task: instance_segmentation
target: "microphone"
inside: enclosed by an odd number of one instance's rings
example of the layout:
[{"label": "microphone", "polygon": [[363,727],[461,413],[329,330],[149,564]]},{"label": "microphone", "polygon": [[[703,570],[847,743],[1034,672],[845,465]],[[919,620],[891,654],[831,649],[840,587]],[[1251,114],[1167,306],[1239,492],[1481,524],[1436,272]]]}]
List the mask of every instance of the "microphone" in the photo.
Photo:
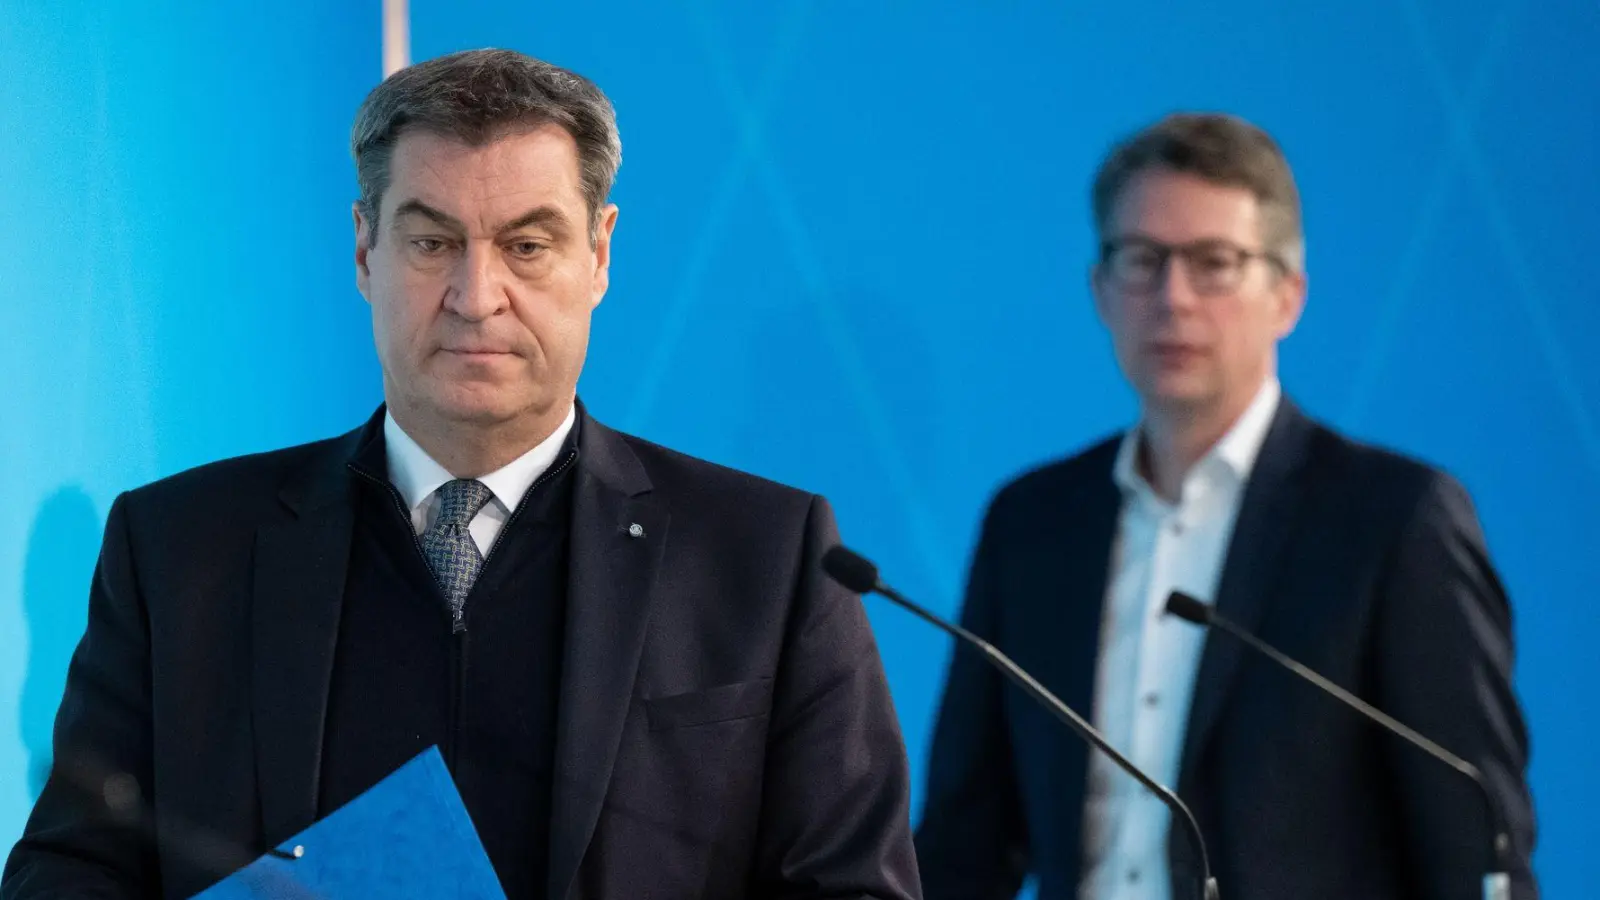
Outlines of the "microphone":
[{"label": "microphone", "polygon": [[947,621],[907,598],[880,580],[877,567],[864,557],[842,546],[834,546],[824,553],[821,564],[825,573],[841,585],[858,594],[877,593],[980,652],[987,660],[1048,711],[1157,797],[1172,811],[1173,817],[1183,823],[1200,859],[1204,900],[1220,900],[1219,887],[1212,874],[1203,836],[1191,811],[1171,790],[1155,781],[1109,744],[1106,739],[1077,713],[994,646],[961,626]]},{"label": "microphone", "polygon": [[1493,867],[1482,883],[1484,900],[1510,900],[1510,837],[1504,818],[1481,772],[1475,765],[1451,752],[1346,690],[1308,667],[1289,657],[1216,612],[1211,606],[1187,594],[1175,591],[1168,596],[1166,612],[1191,623],[1225,632],[1251,649],[1312,684],[1370,720],[1468,778],[1481,793],[1494,832],[1492,846]]}]

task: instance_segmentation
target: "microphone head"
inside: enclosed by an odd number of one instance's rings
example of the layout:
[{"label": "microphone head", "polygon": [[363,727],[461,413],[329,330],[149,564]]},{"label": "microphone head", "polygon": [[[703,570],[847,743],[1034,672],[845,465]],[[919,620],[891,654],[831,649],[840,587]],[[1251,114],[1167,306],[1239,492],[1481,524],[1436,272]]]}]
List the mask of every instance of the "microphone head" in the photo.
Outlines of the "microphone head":
[{"label": "microphone head", "polygon": [[1175,590],[1169,595],[1166,605],[1166,612],[1194,624],[1205,626],[1211,624],[1212,614],[1211,607],[1190,595]]},{"label": "microphone head", "polygon": [[827,575],[846,588],[858,594],[865,594],[875,591],[879,583],[878,569],[871,561],[845,547],[837,545],[824,552],[821,562],[822,568]]}]

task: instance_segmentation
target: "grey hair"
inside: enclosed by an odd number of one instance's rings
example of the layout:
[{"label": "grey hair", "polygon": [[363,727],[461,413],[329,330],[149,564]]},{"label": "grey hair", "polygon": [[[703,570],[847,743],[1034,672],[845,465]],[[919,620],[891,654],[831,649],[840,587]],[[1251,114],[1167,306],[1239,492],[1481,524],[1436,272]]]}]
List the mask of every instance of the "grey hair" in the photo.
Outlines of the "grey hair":
[{"label": "grey hair", "polygon": [[1300,198],[1288,161],[1276,141],[1261,128],[1237,116],[1215,113],[1178,113],[1167,116],[1119,143],[1107,156],[1096,175],[1092,191],[1093,214],[1097,230],[1104,241],[1116,201],[1136,175],[1155,169],[1189,174],[1219,185],[1246,188],[1253,193],[1261,209],[1262,237],[1266,249],[1276,254],[1290,271],[1303,272],[1305,249]]},{"label": "grey hair", "polygon": [[376,243],[382,196],[390,184],[392,155],[399,137],[408,130],[426,131],[479,147],[510,132],[556,123],[572,135],[577,145],[581,184],[588,211],[591,244],[621,161],[621,144],[612,104],[598,87],[580,75],[512,50],[482,49],[455,53],[422,62],[396,72],[373,89],[359,107],[351,132],[351,147],[360,191],[359,208],[370,225],[370,243]]}]

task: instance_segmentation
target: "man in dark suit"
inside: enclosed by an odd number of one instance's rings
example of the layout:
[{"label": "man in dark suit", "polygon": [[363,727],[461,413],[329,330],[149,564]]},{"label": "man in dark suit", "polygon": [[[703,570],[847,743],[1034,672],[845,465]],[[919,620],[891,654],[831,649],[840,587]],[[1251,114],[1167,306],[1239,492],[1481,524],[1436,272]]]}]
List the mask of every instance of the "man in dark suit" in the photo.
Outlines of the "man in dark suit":
[{"label": "man in dark suit", "polygon": [[[1024,476],[999,491],[985,517],[962,615],[967,627],[996,643],[1073,707],[1089,712],[1116,747],[1194,808],[1224,897],[1230,900],[1474,899],[1493,867],[1490,815],[1470,782],[1223,636],[1161,613],[1170,591],[1188,593],[1481,768],[1511,830],[1510,867],[1516,897],[1533,897],[1534,816],[1525,778],[1527,737],[1512,686],[1511,612],[1469,500],[1457,481],[1416,461],[1350,441],[1306,417],[1280,392],[1275,346],[1297,323],[1305,293],[1299,200],[1289,167],[1273,139],[1247,122],[1221,115],[1175,115],[1133,136],[1110,153],[1097,176],[1092,199],[1103,248],[1091,284],[1120,365],[1141,400],[1141,421],[1127,433]],[[958,653],[950,671],[932,747],[926,806],[916,840],[927,897],[1011,897],[1031,872],[1045,900],[1198,897],[1194,853],[1162,805],[1007,684],[973,654]]]},{"label": "man in dark suit", "polygon": [[593,311],[606,290],[616,207],[605,202],[621,155],[612,108],[596,87],[576,75],[509,51],[475,51],[426,62],[389,77],[363,103],[351,138],[362,194],[354,209],[357,284],[371,306],[386,403],[365,426],[337,439],[207,466],[122,495],[111,509],[84,638],[72,663],[55,735],[57,767],[4,871],[4,898],[189,896],[347,802],[426,748],[438,745],[509,897],[562,898],[918,897],[908,814],[908,766],[879,658],[858,600],[818,574],[818,555],[837,541],[832,515],[822,498],[709,464],[605,428],[575,398]]}]

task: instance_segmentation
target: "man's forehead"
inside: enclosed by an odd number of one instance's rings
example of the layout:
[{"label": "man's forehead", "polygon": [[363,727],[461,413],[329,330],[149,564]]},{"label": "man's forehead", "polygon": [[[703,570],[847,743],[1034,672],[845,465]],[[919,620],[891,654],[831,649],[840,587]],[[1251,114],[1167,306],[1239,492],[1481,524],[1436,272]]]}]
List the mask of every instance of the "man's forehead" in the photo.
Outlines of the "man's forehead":
[{"label": "man's forehead", "polygon": [[551,124],[539,128],[504,134],[478,145],[430,131],[407,132],[397,141],[390,168],[389,193],[396,203],[413,196],[436,208],[468,204],[475,206],[507,204],[524,207],[534,203],[562,206],[583,202],[576,144],[566,130]]},{"label": "man's forehead", "polygon": [[1113,207],[1112,224],[1116,231],[1174,232],[1173,237],[1192,238],[1201,233],[1240,237],[1252,235],[1258,224],[1259,204],[1253,192],[1246,187],[1222,184],[1184,173],[1156,170],[1137,175],[1121,193]]}]

